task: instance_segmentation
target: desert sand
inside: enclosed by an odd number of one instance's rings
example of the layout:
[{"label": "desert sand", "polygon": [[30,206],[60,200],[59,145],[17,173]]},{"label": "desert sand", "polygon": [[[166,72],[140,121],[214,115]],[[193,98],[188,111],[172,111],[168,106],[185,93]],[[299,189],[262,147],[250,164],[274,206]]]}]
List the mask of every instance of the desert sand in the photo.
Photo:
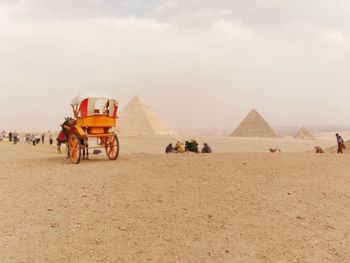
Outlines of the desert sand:
[{"label": "desert sand", "polygon": [[[350,262],[350,155],[301,153],[291,152],[306,150],[315,142],[287,139],[275,139],[274,143],[287,152],[275,155],[261,152],[273,142],[257,139],[210,138],[215,150],[224,151],[228,140],[233,140],[231,153],[167,155],[161,154],[166,139],[120,138],[123,151],[118,161],[107,161],[105,156],[93,156],[91,160],[74,166],[65,156],[57,154],[54,146],[40,145],[35,147],[21,143],[17,145],[0,142],[0,179],[1,185],[0,214],[0,262],[222,262]],[[253,151],[255,143],[256,152],[238,152],[242,150]],[[152,153],[139,153],[147,150]]]}]

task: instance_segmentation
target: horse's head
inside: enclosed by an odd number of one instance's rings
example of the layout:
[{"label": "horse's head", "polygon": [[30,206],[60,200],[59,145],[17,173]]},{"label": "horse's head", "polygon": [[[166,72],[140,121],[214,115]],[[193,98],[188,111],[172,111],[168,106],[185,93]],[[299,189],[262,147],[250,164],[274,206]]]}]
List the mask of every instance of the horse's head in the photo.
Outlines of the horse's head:
[{"label": "horse's head", "polygon": [[68,117],[64,119],[66,120],[66,122],[71,126],[75,125],[76,124],[76,120],[74,118]]}]

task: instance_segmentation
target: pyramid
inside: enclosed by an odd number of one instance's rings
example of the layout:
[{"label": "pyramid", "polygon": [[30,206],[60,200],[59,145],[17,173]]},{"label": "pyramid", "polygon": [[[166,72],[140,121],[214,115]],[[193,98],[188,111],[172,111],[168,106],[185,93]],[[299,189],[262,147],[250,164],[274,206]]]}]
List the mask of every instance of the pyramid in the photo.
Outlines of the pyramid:
[{"label": "pyramid", "polygon": [[121,135],[132,136],[154,135],[165,136],[176,136],[176,133],[162,120],[153,112],[151,108],[147,105],[136,95],[125,107],[120,113],[119,116],[117,127]]},{"label": "pyramid", "polygon": [[232,134],[231,136],[236,137],[258,137],[277,138],[278,136],[274,130],[271,127],[258,112],[254,109],[246,116],[246,117],[236,129]]},{"label": "pyramid", "polygon": [[315,137],[304,127],[302,127],[296,134],[294,137],[298,139],[311,140],[315,140]]}]

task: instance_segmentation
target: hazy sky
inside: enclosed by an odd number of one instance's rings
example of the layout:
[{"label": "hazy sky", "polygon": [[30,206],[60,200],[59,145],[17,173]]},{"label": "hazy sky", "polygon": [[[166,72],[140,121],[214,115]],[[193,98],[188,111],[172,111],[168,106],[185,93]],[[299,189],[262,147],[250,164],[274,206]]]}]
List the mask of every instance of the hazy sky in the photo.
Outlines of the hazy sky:
[{"label": "hazy sky", "polygon": [[274,126],[331,125],[350,125],[350,0],[113,0],[0,0],[0,84],[1,98],[0,129],[56,129],[64,116],[70,115],[70,100],[81,91],[92,90],[106,91],[116,97],[122,107],[137,93],[160,115],[172,126],[178,130],[235,128],[248,111],[255,107]]}]

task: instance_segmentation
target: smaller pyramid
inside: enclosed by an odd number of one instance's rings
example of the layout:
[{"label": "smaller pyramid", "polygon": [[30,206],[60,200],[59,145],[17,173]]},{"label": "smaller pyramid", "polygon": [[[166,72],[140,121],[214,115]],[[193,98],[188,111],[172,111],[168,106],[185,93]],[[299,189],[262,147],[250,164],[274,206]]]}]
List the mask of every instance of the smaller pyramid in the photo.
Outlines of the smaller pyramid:
[{"label": "smaller pyramid", "polygon": [[293,137],[297,139],[310,140],[315,140],[315,138],[312,133],[311,133],[304,127],[303,127],[296,133],[297,134]]},{"label": "smaller pyramid", "polygon": [[231,136],[236,137],[258,137],[273,138],[277,138],[278,136],[277,134],[272,128],[264,119],[254,108],[245,118],[232,134]]},{"label": "smaller pyramid", "polygon": [[135,96],[125,107],[119,114],[118,123],[117,125],[118,129],[122,135],[131,136],[142,136],[146,135],[163,136],[176,136],[176,133],[155,113],[153,111],[146,103],[142,101],[140,97]]}]

